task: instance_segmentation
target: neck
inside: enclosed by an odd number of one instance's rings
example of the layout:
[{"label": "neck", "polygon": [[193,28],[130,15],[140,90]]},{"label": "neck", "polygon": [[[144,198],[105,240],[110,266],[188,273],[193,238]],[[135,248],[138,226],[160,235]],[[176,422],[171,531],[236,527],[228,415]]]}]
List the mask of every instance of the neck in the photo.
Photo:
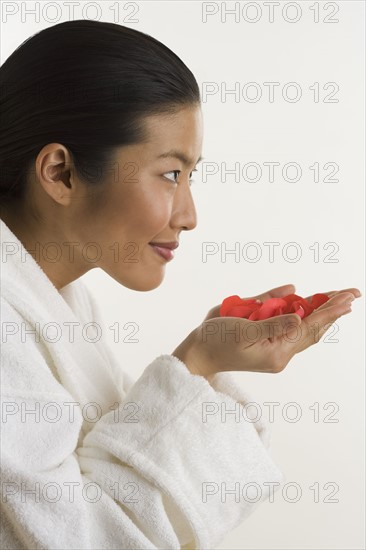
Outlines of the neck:
[{"label": "neck", "polygon": [[0,206],[0,217],[38,264],[55,287],[59,290],[84,274],[87,270],[83,264],[79,262],[76,256],[70,260],[70,249],[65,244],[66,239],[53,228],[53,233],[50,227],[35,217],[27,216],[23,206],[6,204]]}]

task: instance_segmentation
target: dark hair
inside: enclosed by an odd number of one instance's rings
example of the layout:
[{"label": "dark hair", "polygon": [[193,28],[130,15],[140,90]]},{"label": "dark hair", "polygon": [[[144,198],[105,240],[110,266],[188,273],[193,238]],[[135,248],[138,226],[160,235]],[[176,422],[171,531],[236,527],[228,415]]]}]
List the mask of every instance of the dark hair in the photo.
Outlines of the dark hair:
[{"label": "dark hair", "polygon": [[195,77],[179,57],[163,44],[148,34],[114,23],[86,20],[77,20],[60,23],[40,31],[23,42],[0,67],[0,196],[2,200],[22,197],[25,190],[28,172],[41,148],[48,143],[61,143],[68,149],[80,178],[89,185],[102,180],[117,147],[138,143],[146,139],[143,122],[145,116],[162,113],[171,113],[181,106],[200,103],[200,92]]}]

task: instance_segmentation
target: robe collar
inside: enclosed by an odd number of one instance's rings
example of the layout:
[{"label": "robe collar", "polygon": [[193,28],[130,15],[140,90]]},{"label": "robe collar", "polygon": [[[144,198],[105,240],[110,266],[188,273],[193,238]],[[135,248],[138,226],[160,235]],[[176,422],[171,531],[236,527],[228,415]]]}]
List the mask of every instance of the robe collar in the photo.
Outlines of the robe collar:
[{"label": "robe collar", "polygon": [[[110,411],[113,404],[119,401],[121,395],[116,387],[112,369],[106,357],[100,350],[101,343],[90,342],[106,329],[85,312],[78,314],[74,306],[87,301],[88,292],[82,281],[78,279],[64,287],[59,292],[40,266],[2,219],[0,219],[0,245],[1,296],[17,311],[27,324],[27,328],[35,330],[39,341],[36,345],[45,347],[49,355],[48,366],[55,377],[79,404],[83,411],[83,428],[86,433],[95,425],[95,421],[89,422],[86,417],[94,417],[97,413],[97,406],[90,406],[90,410],[84,406],[95,402],[100,408],[99,416]],[[86,326],[85,319],[95,325]],[[72,338],[72,329],[74,325],[74,338]],[[37,339],[31,335],[33,342]]]}]

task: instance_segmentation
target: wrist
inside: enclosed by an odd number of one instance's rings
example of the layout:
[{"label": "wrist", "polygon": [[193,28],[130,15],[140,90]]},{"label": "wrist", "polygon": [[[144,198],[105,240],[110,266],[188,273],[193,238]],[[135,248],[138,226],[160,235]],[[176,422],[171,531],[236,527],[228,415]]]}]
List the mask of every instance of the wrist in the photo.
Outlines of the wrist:
[{"label": "wrist", "polygon": [[192,374],[203,376],[209,381],[210,381],[215,373],[212,370],[212,364],[206,359],[200,346],[199,333],[199,329],[194,329],[171,354],[181,360]]}]

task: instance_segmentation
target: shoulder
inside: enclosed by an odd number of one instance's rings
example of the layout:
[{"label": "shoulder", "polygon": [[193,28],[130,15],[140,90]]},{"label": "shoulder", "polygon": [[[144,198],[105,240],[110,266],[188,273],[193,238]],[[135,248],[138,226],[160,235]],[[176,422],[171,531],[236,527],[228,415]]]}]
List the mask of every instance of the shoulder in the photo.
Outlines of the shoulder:
[{"label": "shoulder", "polygon": [[57,372],[46,346],[42,345],[36,331],[5,298],[1,296],[0,308],[1,326],[0,367],[1,388],[2,394],[21,395],[34,391],[39,391],[41,387],[43,392],[51,391],[60,394],[66,391],[60,383]]}]

